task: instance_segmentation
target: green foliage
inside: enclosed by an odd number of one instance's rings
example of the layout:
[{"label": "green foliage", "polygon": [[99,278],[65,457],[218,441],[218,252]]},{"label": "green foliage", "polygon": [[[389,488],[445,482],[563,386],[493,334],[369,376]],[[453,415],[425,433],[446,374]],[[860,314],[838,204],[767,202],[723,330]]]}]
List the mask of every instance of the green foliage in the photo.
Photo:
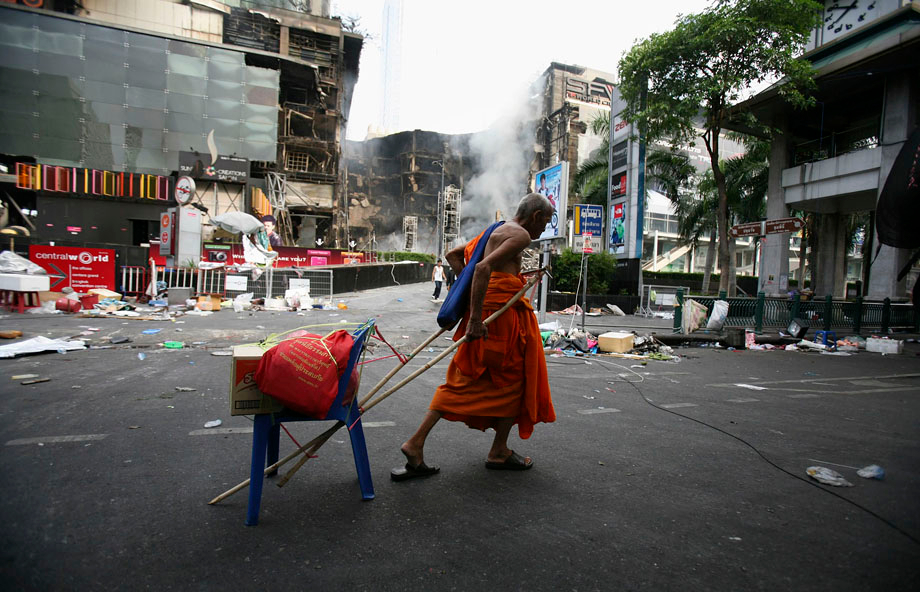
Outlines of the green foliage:
[{"label": "green foliage", "polygon": [[388,252],[378,252],[378,261],[417,261],[427,263],[435,263],[436,259],[435,255],[426,253],[421,253],[401,251],[390,251]]},{"label": "green foliage", "polygon": [[602,141],[596,153],[596,157],[588,160],[579,165],[574,180],[575,190],[579,196],[579,203],[585,203],[606,206],[607,202],[608,182],[608,159],[610,131],[610,112],[602,112],[593,119],[590,124],[593,133],[601,137]]},{"label": "green foliage", "polygon": [[[582,255],[567,248],[553,258],[552,267],[555,289],[564,292],[571,292],[582,291],[578,285]],[[616,256],[606,253],[588,254],[588,294],[607,294],[610,285],[616,273]]]},{"label": "green foliage", "polygon": [[627,104],[622,116],[637,125],[646,144],[665,139],[675,148],[688,144],[695,136],[702,139],[710,157],[717,198],[717,218],[719,237],[719,257],[722,269],[730,269],[732,264],[727,243],[729,219],[728,192],[720,161],[718,141],[720,134],[748,89],[775,79],[784,79],[780,91],[793,105],[806,106],[815,100],[807,94],[814,86],[812,66],[806,60],[794,58],[802,51],[810,33],[819,24],[821,4],[812,0],[722,0],[700,13],[681,16],[671,31],[653,35],[637,44],[620,60],[618,89]]}]

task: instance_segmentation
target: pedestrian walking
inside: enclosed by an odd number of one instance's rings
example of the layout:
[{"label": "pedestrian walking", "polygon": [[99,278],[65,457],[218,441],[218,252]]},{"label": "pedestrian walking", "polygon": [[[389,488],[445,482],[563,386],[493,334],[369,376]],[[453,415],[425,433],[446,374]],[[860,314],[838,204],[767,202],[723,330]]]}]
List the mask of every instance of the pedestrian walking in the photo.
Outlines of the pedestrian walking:
[{"label": "pedestrian walking", "polygon": [[432,299],[434,301],[439,301],[442,285],[445,279],[445,273],[442,264],[442,260],[438,258],[432,274],[432,279],[435,283],[435,287]]}]

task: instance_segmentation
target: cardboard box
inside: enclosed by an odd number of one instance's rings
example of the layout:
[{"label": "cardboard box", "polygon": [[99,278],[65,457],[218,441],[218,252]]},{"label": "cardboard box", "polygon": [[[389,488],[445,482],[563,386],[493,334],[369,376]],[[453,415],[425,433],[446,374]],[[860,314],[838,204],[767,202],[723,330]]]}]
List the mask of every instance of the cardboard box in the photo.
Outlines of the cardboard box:
[{"label": "cardboard box", "polygon": [[221,296],[217,294],[211,294],[198,296],[197,302],[195,308],[204,311],[219,311],[221,307]]},{"label": "cardboard box", "polygon": [[122,298],[122,294],[116,292],[102,288],[96,288],[87,290],[87,294],[93,294],[98,295],[100,300],[108,298],[119,300],[123,299]]},{"label": "cardboard box", "polygon": [[889,354],[901,354],[903,351],[903,341],[899,340],[879,338],[871,338],[871,337],[866,340],[866,351]]},{"label": "cardboard box", "polygon": [[50,277],[46,275],[32,275],[12,273],[0,273],[0,289],[5,290],[24,292],[41,291],[48,291],[50,286]]},{"label": "cardboard box", "polygon": [[282,411],[283,406],[271,397],[262,393],[258,388],[255,382],[254,376],[261,358],[265,350],[255,345],[233,346],[233,355],[231,359],[230,406],[230,415],[245,415],[271,413]]},{"label": "cardboard box", "polygon": [[620,332],[609,332],[600,335],[598,338],[598,347],[602,352],[623,353],[633,350],[635,337],[632,333]]}]

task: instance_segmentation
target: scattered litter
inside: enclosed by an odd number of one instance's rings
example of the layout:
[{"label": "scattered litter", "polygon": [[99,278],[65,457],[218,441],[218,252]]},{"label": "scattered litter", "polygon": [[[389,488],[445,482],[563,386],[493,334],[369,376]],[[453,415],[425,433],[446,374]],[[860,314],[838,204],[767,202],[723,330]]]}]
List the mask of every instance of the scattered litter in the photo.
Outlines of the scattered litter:
[{"label": "scattered litter", "polygon": [[138,429],[142,426],[136,425],[132,425],[128,426],[128,429]]},{"label": "scattered litter", "polygon": [[167,349],[181,349],[184,347],[184,343],[179,341],[167,341],[162,344]]},{"label": "scattered litter", "polygon": [[404,339],[408,339],[411,338],[407,335],[402,335],[401,338]]},{"label": "scattered litter", "polygon": [[178,392],[192,392],[196,391],[196,389],[191,387],[178,387],[178,386],[174,389]]},{"label": "scattered litter", "polygon": [[806,469],[807,474],[814,479],[822,483],[834,486],[843,487],[851,487],[854,485],[849,482],[840,474],[826,467],[813,466]]},{"label": "scattered litter", "polygon": [[403,302],[403,299],[401,298],[397,298],[398,303],[399,302]]},{"label": "scattered litter", "polygon": [[214,311],[206,311],[200,310],[194,309],[196,310],[190,310],[185,313],[185,314],[189,315],[200,316],[208,316],[214,313],[212,312]]},{"label": "scattered litter", "polygon": [[21,354],[26,354],[50,351],[73,351],[87,349],[83,340],[50,339],[42,336],[38,336],[24,341],[11,343],[7,345],[0,346],[0,358],[11,358]]},{"label": "scattered litter", "polygon": [[150,335],[159,333],[162,329],[158,328],[156,329],[147,329],[142,331],[143,335],[144,334]]},{"label": "scattered litter", "polygon": [[734,386],[735,386],[751,390],[755,390],[757,391],[764,390],[768,390],[767,387],[763,387],[749,384],[741,383],[735,383]]},{"label": "scattered litter", "polygon": [[606,307],[616,316],[626,316],[624,312],[618,306],[610,304],[606,304]]},{"label": "scattered litter", "polygon": [[72,384],[71,389],[80,389],[83,387],[79,385],[73,385]]},{"label": "scattered litter", "polygon": [[206,428],[213,428],[222,425],[222,421],[220,419],[216,419],[216,420],[209,421],[204,424],[205,429]]},{"label": "scattered litter", "polygon": [[119,337],[115,337],[111,338],[110,343],[115,344],[130,343],[131,341],[128,337],[122,336],[117,336]]},{"label": "scattered litter", "polygon": [[583,395],[583,398],[590,400],[594,400],[596,398],[593,396]]},{"label": "scattered litter", "polygon": [[797,344],[796,344],[799,349],[808,349],[820,351],[825,351],[829,348],[823,344],[817,343],[803,339]]},{"label": "scattered litter", "polygon": [[731,536],[727,538],[729,539],[727,540],[736,541],[741,541],[742,539],[741,537]]},{"label": "scattered litter", "polygon": [[138,359],[143,361],[144,360],[147,358],[146,354],[142,352],[139,352],[137,355]]},{"label": "scattered litter", "polygon": [[259,329],[265,329],[265,327],[261,325],[258,325],[254,328]]},{"label": "scattered litter", "polygon": [[875,479],[880,480],[884,479],[885,473],[884,469],[877,465],[873,464],[860,469],[856,473],[861,477],[869,479]]},{"label": "scattered litter", "polygon": [[16,338],[21,337],[23,333],[18,330],[5,330],[0,332],[0,338],[8,339],[12,339]]},{"label": "scattered litter", "polygon": [[21,375],[15,375],[10,378],[13,380],[23,380],[33,378],[35,378],[39,376],[38,374],[23,374]]},{"label": "scattered litter", "polygon": [[50,378],[33,378],[35,379],[26,380],[20,383],[23,385],[28,385],[46,382],[50,381]]},{"label": "scattered litter", "polygon": [[216,356],[232,356],[232,351],[228,350],[217,350],[219,351],[215,351],[211,352],[211,355]]},{"label": "scattered litter", "polygon": [[825,351],[821,352],[822,355],[843,356],[850,356],[853,354],[852,353],[844,351]]}]

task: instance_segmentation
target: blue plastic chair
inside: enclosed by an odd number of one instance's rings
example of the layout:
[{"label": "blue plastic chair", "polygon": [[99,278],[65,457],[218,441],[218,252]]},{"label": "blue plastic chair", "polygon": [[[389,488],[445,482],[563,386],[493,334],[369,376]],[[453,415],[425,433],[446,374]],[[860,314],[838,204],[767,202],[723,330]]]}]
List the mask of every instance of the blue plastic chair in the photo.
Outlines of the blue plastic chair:
[{"label": "blue plastic chair", "polygon": [[374,330],[374,320],[369,320],[353,334],[354,342],[346,369],[339,381],[337,395],[325,417],[321,419],[306,416],[287,410],[273,414],[255,414],[252,447],[250,483],[246,525],[255,526],[258,522],[264,478],[264,468],[277,462],[279,455],[280,424],[286,422],[335,420],[344,422],[346,428],[352,426],[349,432],[361,491],[363,499],[369,500],[375,497],[365,440],[359,412],[357,392],[350,406],[343,406],[344,396],[348,389],[351,375],[368,337]]}]

